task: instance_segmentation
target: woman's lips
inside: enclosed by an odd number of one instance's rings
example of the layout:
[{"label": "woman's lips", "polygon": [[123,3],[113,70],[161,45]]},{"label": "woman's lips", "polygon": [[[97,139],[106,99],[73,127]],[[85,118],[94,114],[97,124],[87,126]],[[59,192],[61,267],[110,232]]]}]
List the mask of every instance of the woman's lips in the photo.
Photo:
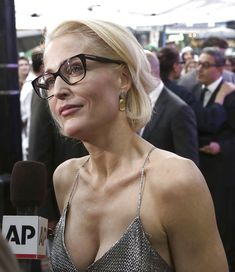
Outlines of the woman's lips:
[{"label": "woman's lips", "polygon": [[59,114],[64,117],[68,116],[76,112],[82,108],[84,106],[80,105],[68,105],[61,107],[59,110]]}]

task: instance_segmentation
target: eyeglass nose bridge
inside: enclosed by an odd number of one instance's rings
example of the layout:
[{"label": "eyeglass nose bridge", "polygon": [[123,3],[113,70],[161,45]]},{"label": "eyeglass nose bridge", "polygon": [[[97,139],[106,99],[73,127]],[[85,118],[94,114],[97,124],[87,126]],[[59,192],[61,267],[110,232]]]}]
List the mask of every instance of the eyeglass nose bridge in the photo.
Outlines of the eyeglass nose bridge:
[{"label": "eyeglass nose bridge", "polygon": [[[64,95],[66,87],[67,85],[71,85],[65,77],[58,71],[59,72],[56,72],[54,76],[54,81],[55,79],[53,87],[51,91],[52,91],[52,95],[55,96],[59,96],[63,93]],[[59,81],[58,83],[58,79],[59,77]]]},{"label": "eyeglass nose bridge", "polygon": [[[64,83],[70,85],[68,81],[63,75],[60,71],[58,71],[54,73],[53,72],[54,82],[53,86],[50,91],[48,89],[48,91],[52,93],[49,94],[48,92],[48,97],[52,97],[53,96],[57,97],[61,97],[66,95],[66,88],[64,88]],[[60,82],[58,86],[57,84],[58,80],[57,80],[58,78],[59,77],[62,83],[62,86]]]},{"label": "eyeglass nose bridge", "polygon": [[57,72],[53,73],[52,74],[54,78],[54,83],[53,88],[54,88],[56,81],[58,77],[59,76],[65,83],[69,84],[68,80],[64,77],[60,70],[60,68]]},{"label": "eyeglass nose bridge", "polygon": [[56,83],[56,81],[58,77],[59,76],[62,81],[63,82],[68,85],[71,86],[75,85],[76,84],[82,80],[85,76],[86,74],[86,70],[84,70],[84,72],[83,76],[79,80],[72,83],[59,71],[61,70],[56,71],[58,72],[52,73],[50,74],[52,74],[54,78],[54,82],[53,86],[51,90],[53,90],[52,93],[48,94],[48,96],[49,98],[53,96],[64,96],[66,95],[65,90],[67,89],[62,86],[55,87]]},{"label": "eyeglass nose bridge", "polygon": [[54,82],[52,90],[53,89],[55,89],[55,86],[57,78],[58,78],[59,76],[62,81],[63,82],[64,82],[69,85],[71,85],[71,84],[66,77],[62,74],[60,70],[56,71],[58,72],[52,73],[52,74],[54,78]]}]

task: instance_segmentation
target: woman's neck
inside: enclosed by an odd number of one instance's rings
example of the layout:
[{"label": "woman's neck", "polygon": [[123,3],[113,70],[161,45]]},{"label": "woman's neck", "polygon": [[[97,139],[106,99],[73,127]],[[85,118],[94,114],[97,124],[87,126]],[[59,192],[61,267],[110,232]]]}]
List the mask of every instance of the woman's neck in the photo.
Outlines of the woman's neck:
[{"label": "woman's neck", "polygon": [[88,166],[89,168],[88,170],[94,174],[94,173],[102,179],[105,179],[109,177],[114,174],[117,169],[128,169],[134,161],[140,159],[144,151],[144,147],[145,143],[142,140],[137,134],[132,132],[128,136],[126,135],[120,138],[118,137],[114,137],[115,139],[111,141],[106,141],[101,146],[85,143],[84,144],[90,154],[90,158]]}]

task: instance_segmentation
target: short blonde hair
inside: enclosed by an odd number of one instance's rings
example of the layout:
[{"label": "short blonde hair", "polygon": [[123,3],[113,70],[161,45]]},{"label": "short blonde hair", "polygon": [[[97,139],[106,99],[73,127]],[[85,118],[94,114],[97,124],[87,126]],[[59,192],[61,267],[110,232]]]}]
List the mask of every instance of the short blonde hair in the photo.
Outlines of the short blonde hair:
[{"label": "short blonde hair", "polygon": [[152,110],[149,98],[146,92],[152,91],[156,85],[156,79],[151,74],[150,66],[142,47],[131,32],[126,28],[111,22],[96,20],[80,20],[78,21],[67,21],[62,23],[53,30],[46,38],[46,44],[56,38],[71,33],[78,33],[86,38],[90,39],[92,41],[88,47],[90,51],[103,56],[124,61],[129,71],[132,82],[132,85],[130,89],[127,93],[127,102],[126,100],[127,107],[126,111],[128,122],[133,130],[137,131],[143,127],[150,119]]}]

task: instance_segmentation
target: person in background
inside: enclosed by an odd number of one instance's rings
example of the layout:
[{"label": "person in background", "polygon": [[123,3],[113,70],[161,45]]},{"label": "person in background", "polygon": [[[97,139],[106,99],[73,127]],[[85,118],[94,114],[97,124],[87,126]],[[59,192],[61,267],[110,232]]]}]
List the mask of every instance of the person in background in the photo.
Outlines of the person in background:
[{"label": "person in background", "polygon": [[191,106],[194,111],[196,118],[197,122],[197,126],[199,130],[207,131],[209,133],[213,133],[222,127],[227,118],[227,114],[226,110],[223,105],[225,97],[235,90],[235,86],[231,83],[223,82],[219,91],[216,95],[215,100],[207,107],[203,107],[203,105],[199,99],[200,93],[189,92],[184,86],[177,84],[176,79],[180,76],[181,66],[179,63],[179,54],[177,50],[170,48],[165,47],[160,50],[158,54],[160,62],[160,66],[161,76],[165,85],[173,92],[183,100],[189,105]]},{"label": "person in background", "polygon": [[[223,106],[226,111],[227,117],[222,126],[215,131],[208,132],[207,130],[199,129],[200,162],[199,167],[205,178],[211,193],[214,202],[218,226],[227,256],[230,267],[230,271],[235,271],[235,237],[234,233],[235,225],[235,203],[234,199],[235,191],[235,120],[235,85],[233,91],[224,98]],[[197,77],[203,87],[200,93],[200,98],[205,108],[206,108],[213,103],[223,83],[222,73],[225,62],[225,56],[218,48],[212,47],[208,47],[203,49],[199,57],[199,65],[197,71]]]},{"label": "person in background", "polygon": [[194,64],[198,56],[194,54],[194,51],[192,47],[188,46],[185,47],[181,50],[179,56],[180,54],[180,59],[182,62],[182,66],[181,75],[183,75],[188,72],[186,70],[186,65],[188,68],[189,64],[189,63]]},{"label": "person in background", "polygon": [[226,56],[225,69],[234,73],[235,73],[235,56],[228,55],[230,56]]},{"label": "person in background", "polygon": [[172,82],[180,78],[181,73],[183,66],[184,61],[180,59],[180,56],[177,49],[168,47],[164,47],[159,50],[157,55],[159,59],[160,63],[160,75],[162,79],[162,80],[167,82],[168,80]]},{"label": "person in background", "polygon": [[177,84],[177,80],[180,78],[183,66],[181,59],[180,61],[180,56],[178,50],[174,48],[164,47],[160,49],[158,53],[158,57],[160,65],[160,76],[165,86],[187,103],[187,104],[191,106],[194,102],[194,99],[191,93],[189,93],[187,89],[183,86]]},{"label": "person in background", "polygon": [[211,36],[209,37],[202,42],[201,48],[211,47],[215,47],[220,49],[224,54],[227,48],[228,50],[228,44],[227,40],[220,37],[215,36]]},{"label": "person in background", "polygon": [[189,60],[185,63],[184,68],[185,74],[186,74],[196,69],[198,65],[198,61],[194,59],[190,59],[192,60]]},{"label": "person in background", "polygon": [[70,21],[62,23],[46,38],[44,57],[45,73],[33,81],[34,89],[41,98],[48,99],[50,110],[62,134],[83,142],[89,153],[86,157],[68,160],[56,168],[53,177],[56,197],[61,214],[60,220],[56,228],[50,255],[51,265],[54,272],[63,271],[92,271],[176,271],[181,272],[186,271],[195,272],[202,271],[227,272],[227,264],[224,251],[217,228],[211,196],[201,173],[192,161],[155,147],[141,137],[137,133],[151,118],[152,108],[146,90],[150,91],[155,88],[157,80],[151,74],[150,66],[143,48],[127,29],[114,23],[95,20],[91,21]]},{"label": "person in background", "polygon": [[[146,55],[151,66],[151,74],[158,79],[156,86],[149,94],[149,95],[153,109],[151,120],[145,127],[142,132],[142,137],[157,147],[177,154],[193,161],[197,164],[199,163],[197,128],[195,115],[191,107],[182,100],[170,90],[167,87],[160,79],[160,70],[159,61],[156,54],[146,50]],[[166,48],[166,50],[176,50],[172,48]]]},{"label": "person in background", "polygon": [[234,91],[235,87],[232,83],[223,82],[219,91],[216,95],[215,99],[206,109],[198,98],[201,93],[190,92],[183,86],[177,83],[177,79],[179,78],[181,71],[182,67],[180,63],[180,59],[178,51],[176,49],[164,47],[159,51],[158,55],[160,62],[160,74],[163,81],[166,87],[168,88],[183,100],[189,105],[191,106],[195,113],[197,121],[198,129],[208,130],[206,132],[214,132],[218,128],[222,126],[227,117],[226,111],[223,105],[224,100],[227,95]]},{"label": "person in background", "polygon": [[188,46],[187,46],[183,48],[180,53],[181,58],[184,63],[187,63],[187,61],[194,59],[194,53],[192,47]]},{"label": "person in background", "polygon": [[38,50],[32,52],[32,70],[28,75],[23,85],[22,89],[20,93],[20,107],[21,111],[22,131],[22,146],[23,160],[27,160],[28,158],[29,133],[30,124],[31,106],[31,100],[33,92],[33,88],[31,83],[33,79],[34,79],[43,72],[43,52]]},{"label": "person in background", "polygon": [[31,67],[30,64],[29,59],[26,57],[22,56],[18,58],[18,69],[19,85],[19,90],[21,90],[24,83],[29,73]]},{"label": "person in background", "polygon": [[[201,83],[198,81],[197,76],[197,72],[198,71],[194,70],[182,76],[181,76],[178,81],[178,85],[182,85],[189,91],[195,93],[199,93],[201,89]],[[214,47],[218,48],[224,53],[227,48],[228,48],[228,44],[227,41],[221,38],[212,36],[207,39],[203,42],[201,47],[202,49],[206,47]],[[235,83],[235,75],[234,73],[230,71],[225,70],[222,72],[222,76],[224,80],[224,81],[228,82]]]}]

